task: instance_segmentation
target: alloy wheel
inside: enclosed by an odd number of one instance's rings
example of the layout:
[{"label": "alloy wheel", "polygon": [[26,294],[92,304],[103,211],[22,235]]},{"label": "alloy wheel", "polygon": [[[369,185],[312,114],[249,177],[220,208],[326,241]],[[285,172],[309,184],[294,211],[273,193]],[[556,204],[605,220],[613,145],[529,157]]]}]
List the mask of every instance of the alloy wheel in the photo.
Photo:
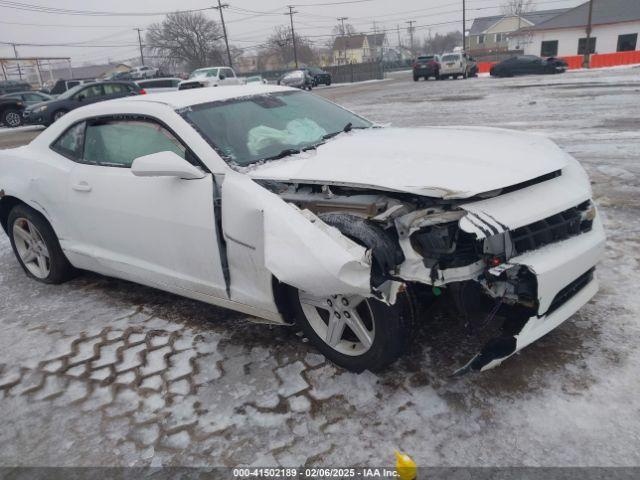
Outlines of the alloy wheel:
[{"label": "alloy wheel", "polygon": [[336,351],[344,355],[355,356],[362,355],[370,349],[374,341],[375,335],[375,325],[373,319],[373,313],[367,299],[363,297],[354,295],[334,295],[323,297],[314,296],[304,292],[299,292],[299,298],[302,309],[309,323],[319,338]]},{"label": "alloy wheel", "polygon": [[44,279],[49,276],[51,267],[50,254],[45,242],[42,236],[36,227],[28,220],[24,218],[17,218],[13,225],[13,235],[16,248],[21,260],[30,273],[40,279]]},{"label": "alloy wheel", "polygon": [[11,111],[6,114],[5,119],[6,123],[11,127],[15,128],[21,125],[21,121],[20,114],[16,112]]}]

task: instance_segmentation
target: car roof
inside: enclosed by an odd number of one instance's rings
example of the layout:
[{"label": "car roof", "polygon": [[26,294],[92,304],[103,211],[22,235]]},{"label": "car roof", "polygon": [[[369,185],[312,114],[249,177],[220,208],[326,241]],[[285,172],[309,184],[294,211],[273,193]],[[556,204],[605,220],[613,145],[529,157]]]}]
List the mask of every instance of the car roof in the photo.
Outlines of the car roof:
[{"label": "car roof", "polygon": [[253,85],[238,85],[219,87],[211,87],[159,93],[155,93],[151,96],[141,95],[113,101],[130,101],[134,102],[149,101],[165,104],[175,109],[206,103],[263,94],[286,91],[298,91],[295,89],[282,86],[258,84]]}]

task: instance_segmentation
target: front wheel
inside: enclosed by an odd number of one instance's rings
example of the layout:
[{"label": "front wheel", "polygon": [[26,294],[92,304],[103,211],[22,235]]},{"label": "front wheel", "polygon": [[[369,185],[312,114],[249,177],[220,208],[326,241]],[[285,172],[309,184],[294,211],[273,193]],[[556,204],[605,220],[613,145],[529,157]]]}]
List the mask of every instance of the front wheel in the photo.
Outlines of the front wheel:
[{"label": "front wheel", "polygon": [[366,370],[379,370],[394,362],[407,348],[409,336],[410,312],[404,306],[406,301],[403,295],[399,296],[395,305],[387,305],[375,299],[354,295],[340,295],[318,296],[296,290],[292,304],[296,323],[312,344],[332,362],[350,371],[359,372]]},{"label": "front wheel", "polygon": [[13,250],[20,264],[27,275],[44,283],[59,284],[73,277],[74,270],[64,254],[54,231],[45,218],[37,211],[25,205],[18,205],[11,210],[8,217],[8,231]]},{"label": "front wheel", "polygon": [[12,109],[8,109],[4,111],[2,117],[2,121],[7,127],[13,128],[21,126],[23,122],[21,112],[18,110]]}]

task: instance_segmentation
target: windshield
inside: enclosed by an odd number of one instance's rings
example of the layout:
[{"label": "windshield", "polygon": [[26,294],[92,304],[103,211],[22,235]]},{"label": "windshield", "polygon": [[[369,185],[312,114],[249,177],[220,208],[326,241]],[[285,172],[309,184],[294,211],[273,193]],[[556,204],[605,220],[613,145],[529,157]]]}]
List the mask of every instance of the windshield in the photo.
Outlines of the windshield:
[{"label": "windshield", "polygon": [[192,72],[189,78],[215,77],[216,77],[218,73],[218,69],[216,68],[209,68],[207,69],[199,69]]},{"label": "windshield", "polygon": [[456,61],[460,60],[460,55],[456,54],[449,54],[451,55],[446,55],[442,57],[443,61]]},{"label": "windshield", "polygon": [[59,99],[66,99],[70,98],[76,93],[86,86],[81,84],[74,87],[66,91],[57,97]]},{"label": "windshield", "polygon": [[429,61],[434,60],[435,57],[433,56],[421,56],[416,60],[421,61]]},{"label": "windshield", "polygon": [[209,143],[228,161],[238,165],[243,166],[259,161],[278,158],[317,146],[330,136],[352,128],[370,128],[372,123],[320,97],[302,92],[279,92],[193,106],[180,113],[200,134]]}]

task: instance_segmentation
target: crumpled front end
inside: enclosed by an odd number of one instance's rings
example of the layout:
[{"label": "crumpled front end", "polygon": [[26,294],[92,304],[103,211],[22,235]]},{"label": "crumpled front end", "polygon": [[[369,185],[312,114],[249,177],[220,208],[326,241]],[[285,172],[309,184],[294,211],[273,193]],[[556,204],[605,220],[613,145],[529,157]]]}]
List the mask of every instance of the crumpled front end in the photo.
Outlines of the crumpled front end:
[{"label": "crumpled front end", "polygon": [[[590,184],[584,171],[576,161],[566,155],[566,167],[525,182],[468,198],[438,198],[345,185],[293,183],[285,181],[226,178],[223,187],[223,229],[229,251],[232,292],[252,282],[250,265],[258,265],[282,283],[315,295],[354,294],[376,298],[388,304],[395,303],[398,293],[404,289],[423,288],[437,296],[444,291],[464,293],[466,285],[472,285],[486,304],[492,305],[486,315],[494,318],[499,310],[504,321],[500,330],[460,372],[491,368],[550,331],[572,315],[597,292],[595,267],[603,253],[605,237],[601,222],[591,198]],[[460,304],[473,301],[458,294]]]}]

